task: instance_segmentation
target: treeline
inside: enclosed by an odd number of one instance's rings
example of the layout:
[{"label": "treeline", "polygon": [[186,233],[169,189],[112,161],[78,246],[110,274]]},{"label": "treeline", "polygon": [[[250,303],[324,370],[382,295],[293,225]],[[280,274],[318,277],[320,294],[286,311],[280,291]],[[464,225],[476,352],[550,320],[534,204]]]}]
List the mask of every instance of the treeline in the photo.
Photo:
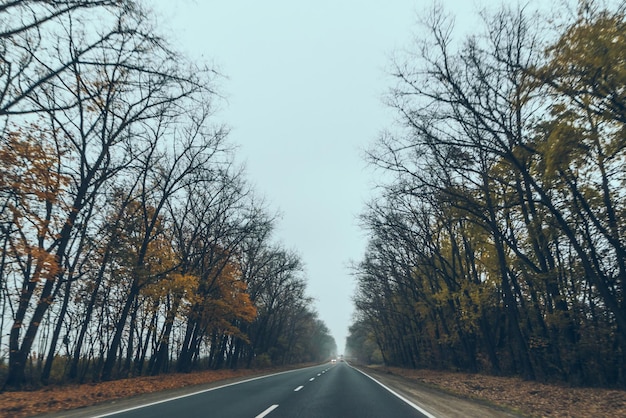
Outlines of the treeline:
[{"label": "treeline", "polygon": [[560,16],[552,20],[524,8],[504,7],[495,13],[483,13],[483,30],[457,42],[450,19],[439,8],[426,18],[415,48],[393,62],[397,84],[388,97],[405,129],[397,134],[385,133],[368,156],[390,179],[361,217],[370,239],[364,259],[354,267],[359,286],[355,298],[357,313],[346,348],[368,362],[379,357],[389,365],[485,372],[590,385],[626,385],[626,111],[626,29],[624,8],[602,8],[595,2],[581,1],[577,12],[558,11]]},{"label": "treeline", "polygon": [[255,195],[234,160],[233,146],[227,142],[227,129],[213,121],[217,73],[180,55],[155,31],[152,16],[137,0],[97,0],[65,1],[25,0],[0,4],[0,330],[0,386],[6,389],[47,382],[107,380],[121,377],[208,368],[266,366],[325,359],[336,348],[328,330],[312,308],[299,256],[271,242],[275,218]]}]

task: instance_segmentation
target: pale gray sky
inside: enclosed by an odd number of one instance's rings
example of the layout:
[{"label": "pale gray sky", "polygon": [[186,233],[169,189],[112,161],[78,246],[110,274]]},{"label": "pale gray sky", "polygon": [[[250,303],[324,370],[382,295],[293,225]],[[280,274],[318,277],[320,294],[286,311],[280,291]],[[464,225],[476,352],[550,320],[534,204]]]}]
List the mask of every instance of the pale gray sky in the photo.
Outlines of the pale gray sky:
[{"label": "pale gray sky", "polygon": [[[394,114],[382,104],[382,97],[393,82],[386,72],[393,52],[409,45],[417,30],[417,15],[432,3],[424,0],[237,0],[219,1],[189,0],[154,0],[154,5],[177,38],[173,42],[216,66],[228,78],[220,83],[228,102],[216,117],[232,127],[231,141],[239,145],[238,158],[246,163],[249,178],[274,209],[284,214],[275,235],[285,247],[298,251],[306,266],[309,294],[316,299],[315,307],[331,331],[341,352],[344,347],[353,308],[351,300],[354,284],[348,266],[350,260],[360,260],[366,241],[357,224],[357,216],[373,193],[374,175],[362,159],[362,151],[375,140],[381,131],[391,126]],[[462,16],[472,10],[471,2],[448,0],[452,12]]]}]

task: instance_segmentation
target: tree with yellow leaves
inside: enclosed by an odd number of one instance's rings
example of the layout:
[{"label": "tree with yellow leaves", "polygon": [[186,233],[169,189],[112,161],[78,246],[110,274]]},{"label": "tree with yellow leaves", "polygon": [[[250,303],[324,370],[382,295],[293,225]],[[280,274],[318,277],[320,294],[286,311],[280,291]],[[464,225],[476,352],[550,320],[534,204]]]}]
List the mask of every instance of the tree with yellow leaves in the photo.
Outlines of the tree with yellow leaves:
[{"label": "tree with yellow leaves", "polygon": [[216,249],[217,254],[221,254],[215,260],[198,272],[198,279],[194,291],[189,295],[184,313],[187,323],[183,345],[178,360],[178,371],[190,371],[193,363],[198,357],[202,343],[208,338],[208,360],[211,367],[219,368],[223,360],[227,342],[231,339],[241,339],[246,340],[247,336],[241,332],[237,325],[239,321],[249,323],[255,318],[257,311],[246,291],[248,286],[242,281],[241,273],[237,261],[229,256],[228,252],[220,249]]},{"label": "tree with yellow leaves", "polygon": [[504,6],[492,14],[484,12],[485,31],[466,38],[458,49],[452,25],[439,7],[424,22],[432,37],[420,41],[417,56],[410,54],[395,66],[397,83],[389,96],[407,131],[383,136],[370,160],[397,177],[383,189],[382,204],[372,204],[363,220],[373,238],[364,262],[358,266],[359,288],[356,302],[386,361],[411,366],[433,364],[470,370],[474,367],[536,379],[556,378],[576,383],[625,385],[626,363],[620,354],[626,346],[626,253],[624,245],[625,170],[624,123],[625,14],[622,6],[609,11],[593,1],[581,1],[577,18],[559,27],[556,41],[547,44],[538,14],[531,15],[526,8]]},{"label": "tree with yellow leaves", "polygon": [[31,302],[39,296],[39,311],[51,302],[49,292],[41,291],[52,284],[62,270],[59,258],[55,251],[58,238],[56,234],[63,223],[64,204],[62,197],[69,179],[61,172],[62,149],[54,141],[54,135],[36,123],[29,126],[9,131],[0,146],[0,197],[1,201],[0,224],[3,240],[3,254],[0,269],[0,282],[3,288],[10,278],[21,277],[21,287],[16,289],[13,323],[9,337],[10,360],[15,364],[15,379],[20,382],[23,378],[20,371],[24,367],[38,327],[38,322],[30,324],[25,335],[21,335],[23,327],[31,316],[38,321],[41,314],[32,311]]},{"label": "tree with yellow leaves", "polygon": [[[161,130],[165,123],[180,115],[185,107],[194,109],[198,120],[206,121],[211,96],[209,71],[205,68],[185,68],[186,63],[155,33],[143,8],[131,2],[85,0],[58,3],[33,1],[15,2],[0,7],[1,20],[5,25],[0,31],[0,44],[3,48],[0,108],[5,137],[14,130],[23,140],[36,141],[42,131],[53,138],[51,148],[45,150],[60,160],[49,175],[42,175],[32,192],[51,185],[63,175],[68,179],[58,204],[41,208],[43,225],[29,227],[49,231],[50,239],[45,248],[60,268],[52,270],[54,264],[39,251],[35,256],[43,262],[39,271],[48,275],[41,281],[36,300],[18,295],[19,304],[27,305],[16,311],[10,338],[9,374],[4,387],[18,387],[24,383],[24,359],[30,353],[44,317],[59,295],[64,298],[54,324],[54,337],[48,346],[39,347],[49,351],[48,365],[54,360],[59,334],[66,320],[65,312],[70,304],[73,284],[77,279],[75,268],[82,262],[88,233],[98,228],[94,216],[106,203],[105,196],[112,186],[138,177],[136,162],[154,162],[151,158],[164,157],[155,138],[164,139]],[[30,279],[33,272],[20,259],[12,273],[25,296],[36,285]],[[208,133],[191,124],[186,127],[201,137]],[[4,232],[17,236],[20,229],[6,226]],[[42,115],[35,126],[31,123],[33,114]],[[86,19],[92,13],[99,17],[95,20]],[[5,204],[2,218],[10,212]],[[54,216],[46,219],[46,209]],[[182,104],[186,101],[193,102],[193,106]],[[22,318],[22,312],[33,312]],[[36,145],[29,145],[36,152]],[[27,251],[16,247],[15,251]]]}]

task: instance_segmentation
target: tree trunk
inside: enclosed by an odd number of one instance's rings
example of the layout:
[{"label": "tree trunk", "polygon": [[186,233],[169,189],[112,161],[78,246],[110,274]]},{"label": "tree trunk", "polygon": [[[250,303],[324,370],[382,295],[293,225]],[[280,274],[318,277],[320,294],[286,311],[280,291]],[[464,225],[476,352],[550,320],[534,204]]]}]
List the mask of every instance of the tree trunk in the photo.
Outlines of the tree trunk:
[{"label": "tree trunk", "polygon": [[55,356],[57,342],[59,338],[67,311],[69,303],[70,296],[71,280],[68,279],[65,287],[65,294],[63,298],[63,301],[57,322],[56,322],[51,341],[51,345],[41,375],[41,380],[44,385],[48,385],[52,366]]},{"label": "tree trunk", "polygon": [[106,381],[111,380],[113,376],[113,371],[117,359],[117,355],[121,342],[123,332],[132,306],[139,292],[139,289],[134,281],[116,326],[114,336],[109,347],[106,360],[104,363],[101,375],[101,380]]}]

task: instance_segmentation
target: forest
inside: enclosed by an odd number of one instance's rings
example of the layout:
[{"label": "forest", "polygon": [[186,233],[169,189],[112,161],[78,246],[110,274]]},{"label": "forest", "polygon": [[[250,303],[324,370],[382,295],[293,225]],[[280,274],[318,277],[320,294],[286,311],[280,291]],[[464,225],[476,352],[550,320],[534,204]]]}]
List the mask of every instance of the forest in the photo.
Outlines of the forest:
[{"label": "forest", "polygon": [[143,2],[132,0],[19,0],[0,3],[0,391],[58,383],[103,381],[133,376],[225,368],[265,367],[325,360],[336,350],[335,341],[317,314],[308,293],[304,267],[299,255],[277,243],[272,235],[279,218],[254,191],[236,157],[236,146],[228,141],[228,127],[218,120],[215,112],[223,98],[218,88],[223,75],[175,50],[159,32],[156,20]]},{"label": "forest", "polygon": [[626,387],[626,31],[624,2],[579,1],[570,11],[561,2],[549,13],[509,4],[481,12],[482,24],[473,26],[469,34],[459,36],[449,13],[436,5],[423,19],[411,47],[393,57],[391,71],[395,82],[385,99],[399,121],[394,130],[383,133],[367,153],[368,160],[382,173],[378,196],[371,201],[361,215],[361,224],[369,239],[364,257],[353,265],[356,313],[347,342],[348,355],[365,362],[378,362],[393,366],[475,372],[522,377],[529,380],[565,382],[572,385]]}]

